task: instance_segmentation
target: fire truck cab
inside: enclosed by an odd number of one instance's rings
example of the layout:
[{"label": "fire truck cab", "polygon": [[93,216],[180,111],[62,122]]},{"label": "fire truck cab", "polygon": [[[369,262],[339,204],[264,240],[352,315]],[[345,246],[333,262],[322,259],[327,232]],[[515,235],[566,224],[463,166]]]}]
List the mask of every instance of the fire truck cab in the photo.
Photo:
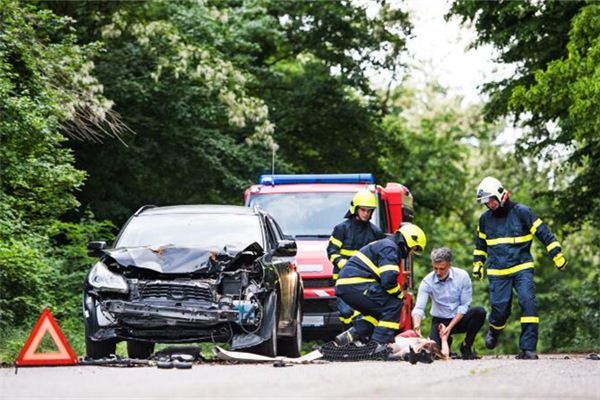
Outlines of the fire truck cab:
[{"label": "fire truck cab", "polygon": [[[372,191],[378,199],[378,206],[371,221],[385,232],[390,234],[396,231],[402,222],[412,222],[414,218],[413,200],[409,189],[399,183],[387,183],[385,187],[375,184],[372,174],[363,173],[359,174],[289,175],[261,175],[258,183],[246,189],[244,195],[245,205],[252,207],[257,206],[265,210],[275,218],[286,235],[293,236],[298,244],[296,267],[302,278],[304,286],[304,316],[302,324],[304,331],[318,338],[328,338],[341,331],[342,325],[338,317],[334,291],[335,282],[332,278],[332,265],[327,257],[326,248],[334,226],[342,221],[356,192],[365,189]],[[401,261],[399,283],[407,291],[400,321],[400,331],[411,329],[412,325],[410,314],[412,307],[412,263],[410,258]]]}]

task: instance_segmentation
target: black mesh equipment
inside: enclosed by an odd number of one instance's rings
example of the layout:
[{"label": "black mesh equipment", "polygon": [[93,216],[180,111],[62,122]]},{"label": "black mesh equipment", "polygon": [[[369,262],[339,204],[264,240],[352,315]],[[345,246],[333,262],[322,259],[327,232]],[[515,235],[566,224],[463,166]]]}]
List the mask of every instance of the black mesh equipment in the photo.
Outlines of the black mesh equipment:
[{"label": "black mesh equipment", "polygon": [[371,360],[387,360],[390,353],[391,353],[391,349],[387,347],[382,351],[375,353],[378,345],[376,342],[370,342],[364,345],[358,346],[353,343],[343,346],[338,346],[333,342],[327,342],[321,346],[320,350],[323,355],[324,360],[340,362],[353,362]]}]

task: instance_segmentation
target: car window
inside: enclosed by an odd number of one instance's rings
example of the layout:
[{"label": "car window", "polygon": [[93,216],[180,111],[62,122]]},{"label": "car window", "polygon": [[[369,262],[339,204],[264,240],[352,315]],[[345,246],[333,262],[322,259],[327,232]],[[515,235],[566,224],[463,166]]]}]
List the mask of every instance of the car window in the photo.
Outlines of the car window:
[{"label": "car window", "polygon": [[[335,225],[341,222],[349,208],[350,204],[355,192],[315,192],[311,193],[292,193],[252,195],[248,205],[252,207],[257,205],[268,212],[279,223],[285,234],[300,237],[329,237]],[[374,213],[371,222],[379,226],[379,215]]]},{"label": "car window", "polygon": [[267,228],[268,238],[270,244],[273,249],[277,247],[277,243],[280,238],[277,234],[275,229],[273,226],[272,221],[269,217],[265,217],[265,224]]},{"label": "car window", "polygon": [[290,238],[286,236],[286,235],[283,231],[279,225],[275,220],[271,218],[270,220],[272,223],[273,227],[274,227],[278,237],[281,239],[290,239]]},{"label": "car window", "polygon": [[258,215],[231,214],[143,214],[131,219],[121,233],[115,247],[157,246],[172,245],[187,247],[213,248],[219,250],[226,248],[231,251],[237,251],[242,250],[253,242],[257,242],[264,247],[264,241]]}]

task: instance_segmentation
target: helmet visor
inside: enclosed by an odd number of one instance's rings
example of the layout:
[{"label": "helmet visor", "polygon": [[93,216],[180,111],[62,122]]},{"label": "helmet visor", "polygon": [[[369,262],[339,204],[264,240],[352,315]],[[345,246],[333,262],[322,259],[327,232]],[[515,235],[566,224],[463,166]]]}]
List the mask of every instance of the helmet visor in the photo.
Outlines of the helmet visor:
[{"label": "helmet visor", "polygon": [[486,192],[482,190],[480,190],[477,194],[477,202],[480,204],[487,204],[491,199],[494,195],[488,192]]}]

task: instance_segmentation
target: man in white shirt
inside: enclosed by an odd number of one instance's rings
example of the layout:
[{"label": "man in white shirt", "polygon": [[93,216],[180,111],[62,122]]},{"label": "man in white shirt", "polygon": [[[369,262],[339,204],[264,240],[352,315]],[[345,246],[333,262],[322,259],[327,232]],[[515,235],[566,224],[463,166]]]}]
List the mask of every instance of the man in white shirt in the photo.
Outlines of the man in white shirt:
[{"label": "man in white shirt", "polygon": [[[486,313],[483,307],[469,307],[472,300],[472,284],[468,273],[461,269],[452,267],[452,251],[448,248],[437,248],[432,250],[431,255],[433,270],[424,278],[419,287],[416,304],[412,312],[414,330],[421,335],[421,323],[425,315],[425,308],[430,297],[432,301],[431,313],[432,317],[430,338],[435,341],[441,346],[440,334],[444,336],[449,335],[448,343],[451,347],[453,333],[467,333],[460,349],[463,359],[473,359],[477,357],[472,347],[476,334],[481,328],[485,320]],[[445,326],[441,333],[438,327],[441,323]]]}]

